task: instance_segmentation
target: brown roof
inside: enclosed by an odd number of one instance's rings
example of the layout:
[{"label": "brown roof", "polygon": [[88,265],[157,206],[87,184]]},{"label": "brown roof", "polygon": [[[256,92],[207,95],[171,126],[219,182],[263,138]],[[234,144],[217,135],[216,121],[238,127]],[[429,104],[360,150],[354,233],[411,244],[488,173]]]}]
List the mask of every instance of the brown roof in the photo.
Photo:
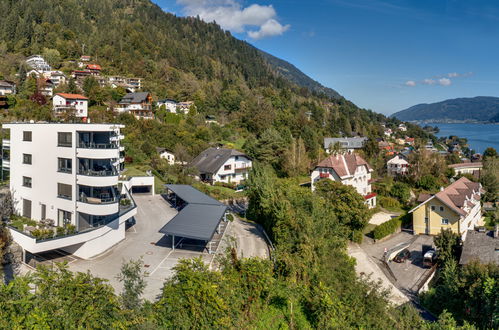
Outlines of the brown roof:
[{"label": "brown roof", "polygon": [[357,167],[361,166],[365,166],[368,172],[372,172],[372,169],[368,163],[364,159],[358,155],[354,153],[350,153],[348,154],[342,154],[332,155],[320,162],[316,167],[330,168],[334,170],[339,177],[344,177],[351,176],[356,172]]},{"label": "brown roof", "polygon": [[471,181],[465,177],[463,177],[458,180],[446,188],[435,195],[436,199],[437,198],[457,213],[462,215],[466,215],[466,212],[462,208],[467,198],[472,198],[479,199],[479,195],[473,193],[480,190],[480,184]]},{"label": "brown roof", "polygon": [[421,193],[418,198],[417,201],[417,202],[422,203],[426,201],[432,197],[432,195],[430,194]]}]

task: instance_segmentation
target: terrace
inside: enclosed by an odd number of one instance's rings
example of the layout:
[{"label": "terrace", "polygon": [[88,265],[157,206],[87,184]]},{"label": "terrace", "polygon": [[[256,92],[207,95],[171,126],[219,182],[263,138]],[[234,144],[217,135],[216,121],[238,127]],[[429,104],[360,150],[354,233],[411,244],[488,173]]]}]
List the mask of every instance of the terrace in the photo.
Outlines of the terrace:
[{"label": "terrace", "polygon": [[113,132],[78,132],[78,148],[93,149],[117,149],[118,147],[117,139],[118,135]]}]

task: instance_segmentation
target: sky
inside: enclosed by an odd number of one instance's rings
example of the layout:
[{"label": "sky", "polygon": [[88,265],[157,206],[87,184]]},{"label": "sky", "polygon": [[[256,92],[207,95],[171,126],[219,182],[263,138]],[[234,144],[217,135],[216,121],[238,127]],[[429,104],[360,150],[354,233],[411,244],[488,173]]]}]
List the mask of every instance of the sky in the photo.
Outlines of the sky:
[{"label": "sky", "polygon": [[180,16],[198,16],[207,22],[215,21],[223,28],[230,31],[234,36],[293,64],[310,77],[335,90],[358,106],[386,114],[390,114],[417,104],[436,102],[451,98],[481,96],[499,96],[499,1],[491,0],[289,0],[268,1],[261,0],[152,0],[164,10]]}]

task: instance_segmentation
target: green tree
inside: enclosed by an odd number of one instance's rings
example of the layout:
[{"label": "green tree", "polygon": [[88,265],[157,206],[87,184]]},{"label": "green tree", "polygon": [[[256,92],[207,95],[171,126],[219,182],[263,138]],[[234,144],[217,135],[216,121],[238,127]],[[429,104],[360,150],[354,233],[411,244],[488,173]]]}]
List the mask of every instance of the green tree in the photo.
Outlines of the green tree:
[{"label": "green tree", "polygon": [[450,229],[442,229],[440,233],[434,237],[434,243],[438,250],[438,257],[441,262],[445,264],[448,260],[458,260],[460,255],[461,237],[456,233],[455,233]]},{"label": "green tree", "polygon": [[494,158],[499,157],[499,155],[496,150],[492,147],[488,147],[484,152],[483,157],[484,160],[487,160],[489,158]]},{"label": "green tree", "polygon": [[123,307],[127,309],[134,310],[138,309],[141,306],[142,302],[141,296],[146,286],[146,283],[143,276],[142,270],[143,264],[142,260],[131,260],[128,262],[122,264],[120,274],[117,275],[117,279],[123,284],[123,290],[120,295],[122,302]]}]

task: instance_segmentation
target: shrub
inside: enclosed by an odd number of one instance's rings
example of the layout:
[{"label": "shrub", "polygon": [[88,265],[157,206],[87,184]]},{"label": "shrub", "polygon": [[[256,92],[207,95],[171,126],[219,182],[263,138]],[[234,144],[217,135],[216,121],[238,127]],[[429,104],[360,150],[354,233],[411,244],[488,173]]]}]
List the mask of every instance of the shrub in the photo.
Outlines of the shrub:
[{"label": "shrub", "polygon": [[393,233],[399,228],[401,227],[402,222],[399,216],[378,226],[374,229],[373,234],[375,240],[378,240],[387,236]]},{"label": "shrub", "polygon": [[131,205],[131,200],[127,199],[121,199],[120,201],[120,205],[123,206],[127,206]]},{"label": "shrub", "polygon": [[36,229],[31,232],[31,235],[37,239],[38,240],[46,239],[51,238],[54,236],[54,231],[50,229]]},{"label": "shrub", "polygon": [[227,220],[231,222],[234,220],[234,216],[232,214],[228,214],[226,217]]},{"label": "shrub", "polygon": [[380,205],[384,208],[400,208],[401,206],[401,204],[394,198],[390,197],[380,196],[379,201]]}]

